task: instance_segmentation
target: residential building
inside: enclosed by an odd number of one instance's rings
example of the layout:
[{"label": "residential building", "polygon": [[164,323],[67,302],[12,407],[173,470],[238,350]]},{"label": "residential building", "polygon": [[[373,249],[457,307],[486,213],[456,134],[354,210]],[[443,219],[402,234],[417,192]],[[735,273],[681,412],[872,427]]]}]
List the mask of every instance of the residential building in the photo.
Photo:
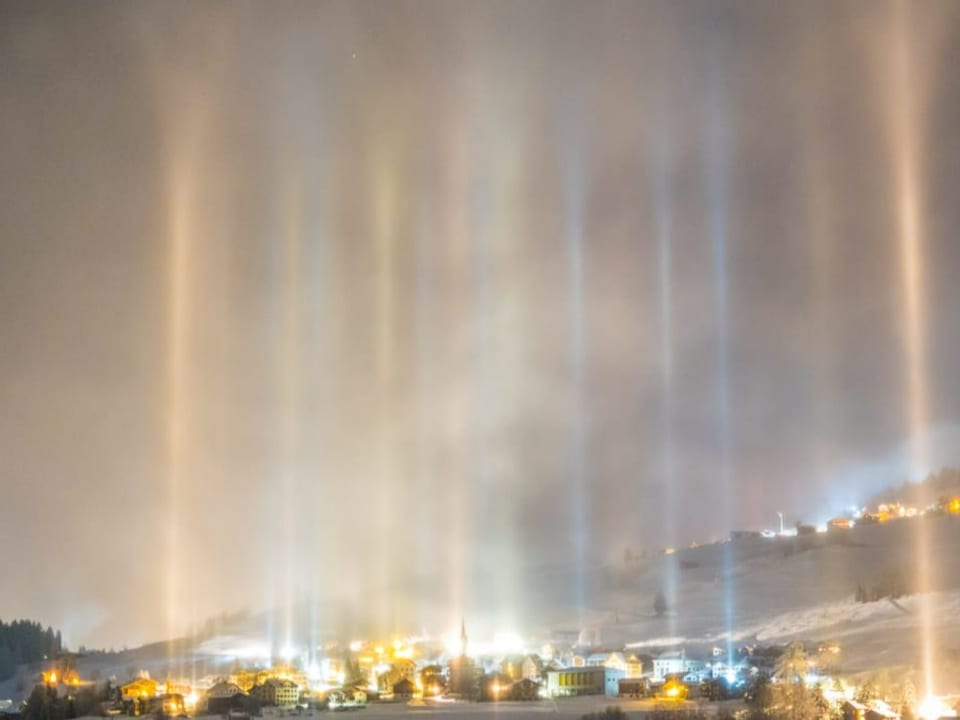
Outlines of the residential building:
[{"label": "residential building", "polygon": [[245,707],[247,696],[235,683],[220,681],[211,687],[206,694],[207,713],[214,715],[223,715],[235,710],[239,710]]},{"label": "residential building", "polygon": [[237,684],[225,681],[220,681],[210,687],[206,694],[208,698],[230,697],[244,692],[242,690]]},{"label": "residential building", "polygon": [[129,700],[153,697],[157,695],[158,687],[158,681],[148,678],[139,678],[131,682],[121,686],[121,696],[122,700]]},{"label": "residential building", "polygon": [[533,701],[539,699],[540,684],[528,678],[524,678],[512,684],[509,693],[509,699],[515,701]]},{"label": "residential building", "polygon": [[600,666],[608,668],[626,671],[626,660],[622,652],[603,652],[599,653],[593,653],[586,658],[586,666]]},{"label": "residential building", "polygon": [[403,678],[393,684],[392,689],[392,695],[395,700],[410,700],[416,693],[416,687],[413,681],[408,678]]},{"label": "residential building", "polygon": [[662,681],[668,676],[685,672],[687,664],[685,653],[682,650],[666,652],[653,659],[653,679],[656,681]]},{"label": "residential building", "polygon": [[264,682],[254,687],[251,691],[251,695],[266,705],[285,707],[292,707],[297,705],[299,701],[299,688],[293,681],[277,678],[269,678]]}]

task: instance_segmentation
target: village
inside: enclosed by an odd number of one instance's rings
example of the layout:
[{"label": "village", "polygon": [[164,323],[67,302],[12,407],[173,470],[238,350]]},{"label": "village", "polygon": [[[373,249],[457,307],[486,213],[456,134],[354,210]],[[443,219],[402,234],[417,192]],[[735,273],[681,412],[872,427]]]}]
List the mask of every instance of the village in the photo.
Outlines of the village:
[{"label": "village", "polygon": [[[85,715],[186,717],[219,716],[242,720],[267,714],[296,714],[378,707],[459,708],[481,704],[519,703],[576,709],[574,698],[593,698],[599,702],[626,703],[639,709],[684,710],[695,708],[745,708],[763,700],[764,688],[800,684],[835,717],[847,720],[934,720],[958,715],[960,696],[924,697],[920,680],[910,672],[874,676],[845,672],[843,646],[837,641],[773,643],[720,641],[657,646],[644,642],[628,642],[615,646],[588,643],[585,636],[555,636],[542,642],[470,643],[465,620],[457,638],[409,637],[378,641],[326,642],[300,654],[287,651],[245,660],[245,648],[228,649],[218,662],[198,661],[170,650],[165,660],[106,672],[96,666],[96,655],[58,651],[31,676],[19,676],[20,700],[0,699],[0,715],[9,720],[64,720]],[[725,542],[738,543],[754,537],[790,538],[817,532],[846,536],[854,527],[960,515],[960,497],[949,496],[921,509],[896,502],[857,509],[818,528],[798,523],[795,529],[733,532]],[[856,602],[876,601],[893,595],[857,587]]]},{"label": "village", "polygon": [[20,705],[0,703],[0,712],[7,720],[79,717],[83,715],[181,717],[217,716],[238,720],[254,717],[338,711],[388,705],[422,709],[441,708],[446,712],[490,702],[550,707],[559,712],[568,702],[571,711],[579,707],[574,698],[592,697],[600,703],[625,703],[631,708],[662,711],[742,710],[763,700],[771,688],[803,687],[835,717],[845,720],[930,720],[956,716],[960,697],[920,698],[916,679],[844,678],[841,673],[843,650],[838,642],[776,646],[673,648],[651,655],[630,647],[597,648],[545,646],[532,653],[472,653],[465,623],[455,650],[418,638],[379,644],[357,640],[343,647],[331,642],[313,662],[288,661],[267,666],[233,666],[229,671],[194,677],[153,678],[146,670],[136,670],[133,677],[83,678],[77,670],[79,659],[67,652],[42,671],[30,696]]}]

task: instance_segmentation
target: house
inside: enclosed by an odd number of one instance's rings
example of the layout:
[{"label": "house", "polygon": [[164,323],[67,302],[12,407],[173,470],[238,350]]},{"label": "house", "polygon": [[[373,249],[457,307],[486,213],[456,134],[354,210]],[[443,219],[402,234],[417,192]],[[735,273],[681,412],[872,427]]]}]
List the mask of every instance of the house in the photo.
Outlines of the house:
[{"label": "house", "polygon": [[841,713],[844,720],[865,720],[865,716],[869,706],[853,700],[845,700],[841,706]]},{"label": "house", "polygon": [[175,693],[168,693],[155,697],[147,698],[141,707],[141,713],[145,715],[158,715],[170,717],[176,717],[185,716],[185,705],[184,698],[181,694]]},{"label": "house", "polygon": [[622,652],[602,652],[600,653],[593,653],[586,658],[586,666],[600,666],[608,668],[626,671],[626,660]]},{"label": "house", "polygon": [[423,691],[424,697],[435,697],[441,695],[445,689],[446,685],[446,681],[443,675],[443,670],[441,666],[437,665],[428,665],[420,670],[419,678]]},{"label": "house", "polygon": [[539,699],[540,684],[528,678],[524,678],[513,683],[509,691],[509,699],[513,701],[534,701]]},{"label": "house", "polygon": [[643,662],[636,654],[630,654],[625,660],[625,678],[630,679],[638,679],[642,677],[643,673]]},{"label": "house", "polygon": [[414,697],[417,689],[413,681],[408,678],[403,678],[392,685],[392,693],[395,700],[409,700]]},{"label": "house", "polygon": [[656,681],[663,681],[667,676],[685,672],[687,665],[685,653],[682,650],[666,652],[653,659],[653,679]]},{"label": "house", "polygon": [[228,714],[232,711],[242,710],[246,708],[247,696],[235,683],[220,681],[211,686],[206,694],[207,712],[213,715],[221,715]]},{"label": "house", "polygon": [[299,701],[299,687],[291,681],[279,678],[269,678],[264,682],[256,686],[250,691],[250,696],[258,700],[265,705],[283,707],[292,707],[297,705]]},{"label": "house", "polygon": [[221,680],[210,687],[206,693],[207,699],[212,698],[231,697],[235,695],[243,694],[242,690],[237,684]]},{"label": "house", "polygon": [[158,685],[158,681],[148,678],[139,678],[120,687],[121,699],[125,701],[153,697],[157,695]]},{"label": "house", "polygon": [[844,517],[837,517],[828,521],[827,525],[829,530],[848,530],[854,527],[855,523],[852,519]]}]

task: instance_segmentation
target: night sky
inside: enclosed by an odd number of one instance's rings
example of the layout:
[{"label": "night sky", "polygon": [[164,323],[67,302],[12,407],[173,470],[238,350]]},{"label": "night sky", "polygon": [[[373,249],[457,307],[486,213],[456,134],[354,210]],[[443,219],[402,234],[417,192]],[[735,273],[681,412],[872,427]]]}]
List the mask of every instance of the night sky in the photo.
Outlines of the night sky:
[{"label": "night sky", "polygon": [[[876,491],[960,461],[960,81],[960,2],[933,2],[412,2],[3,2],[0,19],[0,617],[29,616],[63,628],[67,642],[120,646],[161,638],[224,609],[262,609],[293,597],[360,604],[385,623],[426,623],[428,603],[450,616],[523,602],[517,586],[525,568],[616,560],[625,550],[711,540],[735,528],[823,520]],[[900,226],[903,148],[915,159],[925,412],[912,415]],[[255,590],[237,592],[238,572]],[[922,440],[923,464],[908,449]]]}]

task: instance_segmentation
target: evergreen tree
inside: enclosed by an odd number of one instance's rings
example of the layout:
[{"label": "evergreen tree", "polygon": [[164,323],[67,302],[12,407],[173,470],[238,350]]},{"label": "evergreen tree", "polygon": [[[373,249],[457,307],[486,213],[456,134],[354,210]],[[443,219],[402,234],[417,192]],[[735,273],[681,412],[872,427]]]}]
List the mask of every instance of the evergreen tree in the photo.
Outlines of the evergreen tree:
[{"label": "evergreen tree", "polygon": [[661,617],[666,614],[668,608],[666,600],[662,592],[658,592],[654,598],[653,607],[655,613],[657,617]]}]

